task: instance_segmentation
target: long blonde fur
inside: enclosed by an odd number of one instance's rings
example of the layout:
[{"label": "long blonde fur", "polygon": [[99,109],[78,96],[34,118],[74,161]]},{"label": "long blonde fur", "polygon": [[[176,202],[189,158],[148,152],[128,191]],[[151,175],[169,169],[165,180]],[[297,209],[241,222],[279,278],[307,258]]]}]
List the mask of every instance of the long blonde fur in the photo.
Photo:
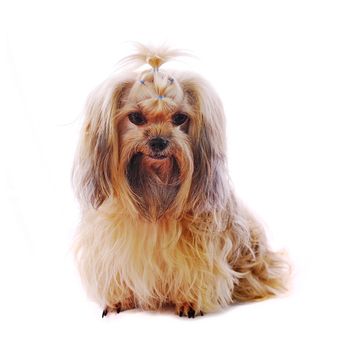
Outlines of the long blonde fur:
[{"label": "long blonde fur", "polygon": [[[78,266],[83,282],[91,298],[110,311],[138,307],[155,310],[167,304],[175,305],[177,313],[192,316],[204,312],[212,312],[233,302],[260,299],[275,295],[285,290],[288,266],[282,257],[268,248],[264,231],[251,213],[235,198],[226,169],[224,114],[220,100],[208,83],[196,74],[162,70],[160,66],[181,52],[164,48],[158,50],[140,46],[138,52],[124,60],[125,65],[148,63],[152,68],[139,73],[126,69],[123,73],[109,79],[96,89],[88,99],[80,144],[78,148],[73,177],[78,197],[82,206],[82,219],[75,244]],[[164,160],[155,160],[147,155],[149,138],[161,136],[171,140]],[[146,126],[136,126],[129,122],[128,115],[137,111],[148,117]],[[180,111],[190,117],[185,126],[180,127],[172,125],[172,116]]]}]

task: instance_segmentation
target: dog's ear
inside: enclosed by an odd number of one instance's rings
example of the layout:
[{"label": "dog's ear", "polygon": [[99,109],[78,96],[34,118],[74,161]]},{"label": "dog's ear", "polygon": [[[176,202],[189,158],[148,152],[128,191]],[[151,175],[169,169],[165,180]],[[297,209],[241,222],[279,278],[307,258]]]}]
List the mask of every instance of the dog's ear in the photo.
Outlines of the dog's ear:
[{"label": "dog's ear", "polygon": [[117,172],[118,160],[118,134],[115,124],[115,117],[123,103],[129,82],[124,80],[112,79],[104,83],[91,93],[88,99],[85,110],[85,120],[82,130],[81,139],[78,148],[73,173],[73,180],[77,195],[84,206],[91,205],[97,209],[104,201],[108,197],[113,193],[113,174]]},{"label": "dog's ear", "polygon": [[190,194],[192,208],[195,212],[212,212],[215,210],[222,210],[224,206],[228,203],[230,193],[229,178],[226,168],[226,148],[225,121],[223,108],[220,99],[207,82],[199,78],[187,81],[182,85],[185,93],[188,97],[188,101],[195,112],[195,117],[189,131],[193,144],[194,170]]}]

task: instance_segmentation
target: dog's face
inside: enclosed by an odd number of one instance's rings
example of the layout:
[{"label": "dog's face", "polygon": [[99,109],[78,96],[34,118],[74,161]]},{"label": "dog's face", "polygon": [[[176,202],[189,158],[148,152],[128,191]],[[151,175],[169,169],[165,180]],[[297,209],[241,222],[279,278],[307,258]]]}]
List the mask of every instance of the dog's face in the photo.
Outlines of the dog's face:
[{"label": "dog's face", "polygon": [[144,216],[158,219],[172,208],[180,205],[179,201],[184,201],[190,185],[194,166],[193,149],[195,136],[193,130],[197,122],[196,107],[188,94],[184,92],[175,79],[162,72],[155,71],[144,74],[131,86],[130,90],[125,92],[128,96],[118,114],[116,120],[120,152],[120,167],[124,172],[119,176],[125,176],[132,193],[137,199],[138,209]]},{"label": "dog's face", "polygon": [[229,186],[225,185],[224,122],[222,108],[219,100],[207,84],[199,76],[162,71],[158,69],[147,70],[138,75],[134,73],[108,81],[94,92],[88,102],[86,119],[74,175],[78,184],[78,190],[82,199],[97,208],[108,198],[113,198],[129,211],[151,221],[172,217],[177,218],[190,212],[211,210],[220,203],[225,190]]}]

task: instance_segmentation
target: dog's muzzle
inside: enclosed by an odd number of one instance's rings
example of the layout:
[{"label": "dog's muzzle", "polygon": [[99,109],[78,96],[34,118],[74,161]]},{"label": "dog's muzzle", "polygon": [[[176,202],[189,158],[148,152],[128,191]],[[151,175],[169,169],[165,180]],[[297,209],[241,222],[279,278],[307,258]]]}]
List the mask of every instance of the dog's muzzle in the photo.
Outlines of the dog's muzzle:
[{"label": "dog's muzzle", "polygon": [[151,139],[148,143],[149,149],[150,147],[150,153],[147,155],[151,158],[157,160],[166,159],[168,155],[166,151],[169,144],[168,140],[162,137],[156,137]]}]

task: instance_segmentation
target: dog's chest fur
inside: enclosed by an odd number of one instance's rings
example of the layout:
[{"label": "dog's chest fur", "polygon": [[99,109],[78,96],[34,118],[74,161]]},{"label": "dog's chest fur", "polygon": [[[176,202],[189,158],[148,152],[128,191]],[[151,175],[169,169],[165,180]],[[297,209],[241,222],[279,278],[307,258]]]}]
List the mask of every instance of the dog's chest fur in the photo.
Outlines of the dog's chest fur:
[{"label": "dog's chest fur", "polygon": [[[151,223],[131,217],[126,213],[118,212],[110,213],[101,211],[99,216],[95,211],[87,221],[82,223],[80,232],[79,253],[81,273],[93,297],[106,301],[106,294],[110,295],[108,299],[117,302],[119,298],[131,298],[137,294],[140,305],[147,307],[154,307],[153,299],[161,304],[175,298],[175,294],[185,291],[190,292],[195,283],[200,283],[206,286],[215,286],[214,271],[221,276],[222,282],[230,288],[232,277],[232,272],[221,252],[223,246],[220,240],[212,240],[207,237],[190,234],[183,222],[172,220]],[[212,293],[210,287],[203,293]]]}]

